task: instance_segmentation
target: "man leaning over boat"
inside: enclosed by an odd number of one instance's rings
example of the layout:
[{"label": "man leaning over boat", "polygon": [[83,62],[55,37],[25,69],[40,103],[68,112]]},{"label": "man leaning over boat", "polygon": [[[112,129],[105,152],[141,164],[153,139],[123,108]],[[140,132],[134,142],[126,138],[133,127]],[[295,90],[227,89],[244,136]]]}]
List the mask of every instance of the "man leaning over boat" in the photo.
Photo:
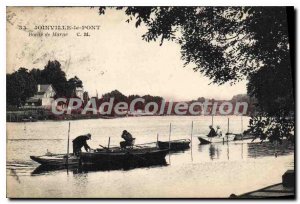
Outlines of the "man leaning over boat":
[{"label": "man leaning over boat", "polygon": [[77,156],[79,156],[80,152],[81,152],[81,148],[84,147],[87,152],[91,150],[90,146],[87,144],[87,140],[91,140],[91,135],[89,132],[88,134],[79,136],[75,138],[72,142],[73,142],[73,154]]}]

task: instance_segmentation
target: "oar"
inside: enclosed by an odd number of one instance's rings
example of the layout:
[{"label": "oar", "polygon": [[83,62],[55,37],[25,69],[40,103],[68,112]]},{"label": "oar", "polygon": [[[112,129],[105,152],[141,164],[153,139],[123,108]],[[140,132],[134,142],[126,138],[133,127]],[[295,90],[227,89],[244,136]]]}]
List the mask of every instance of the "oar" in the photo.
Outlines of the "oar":
[{"label": "oar", "polygon": [[136,147],[140,148],[144,148],[146,146],[134,145]]},{"label": "oar", "polygon": [[110,149],[106,147],[101,145],[100,143],[99,146],[100,146],[104,149],[109,151]]},{"label": "oar", "polygon": [[103,146],[100,144],[98,145],[104,149],[109,149],[107,147]]}]

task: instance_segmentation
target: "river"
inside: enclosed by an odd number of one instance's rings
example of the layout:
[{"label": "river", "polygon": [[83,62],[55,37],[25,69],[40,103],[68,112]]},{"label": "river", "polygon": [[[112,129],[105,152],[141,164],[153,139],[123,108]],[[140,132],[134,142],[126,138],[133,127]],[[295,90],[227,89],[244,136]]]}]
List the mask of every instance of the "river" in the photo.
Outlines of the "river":
[{"label": "river", "polygon": [[[294,146],[286,142],[277,145],[268,143],[251,142],[251,140],[238,141],[222,144],[199,145],[197,134],[208,134],[208,127],[213,120],[208,116],[155,116],[151,117],[134,117],[111,119],[96,119],[71,121],[70,139],[74,139],[78,135],[92,133],[92,140],[88,142],[92,148],[98,148],[100,144],[106,147],[109,136],[111,145],[119,145],[121,133],[126,128],[136,139],[136,144],[155,142],[158,134],[159,140],[168,141],[169,135],[169,125],[172,124],[171,139],[191,139],[191,125],[193,120],[193,127],[192,148],[182,152],[172,153],[166,156],[167,165],[138,168],[127,170],[88,171],[80,172],[73,170],[59,170],[42,172],[37,174],[33,173],[39,165],[30,159],[30,155],[42,155],[49,151],[53,153],[65,153],[67,149],[68,121],[44,121],[28,123],[7,123],[7,197],[19,197],[26,198],[30,197],[73,198],[102,198],[106,197],[115,198],[121,197],[132,198],[166,198],[170,197],[201,198],[227,198],[233,193],[237,195],[262,188],[266,186],[281,182],[281,176],[288,169],[294,168]],[[247,128],[249,117],[230,116],[229,132],[238,133]],[[227,116],[214,116],[214,125],[220,125],[223,132],[227,132]]]}]

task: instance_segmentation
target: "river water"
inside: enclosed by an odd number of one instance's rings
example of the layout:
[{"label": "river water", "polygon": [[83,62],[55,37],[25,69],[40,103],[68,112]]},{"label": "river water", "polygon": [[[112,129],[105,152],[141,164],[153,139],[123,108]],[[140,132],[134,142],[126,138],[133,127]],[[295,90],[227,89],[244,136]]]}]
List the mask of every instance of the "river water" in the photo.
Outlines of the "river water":
[{"label": "river water", "polygon": [[[29,159],[30,155],[43,155],[48,151],[55,153],[65,153],[67,148],[68,121],[51,121],[28,123],[7,123],[7,197],[43,197],[60,198],[65,197],[80,198],[84,197],[93,198],[101,198],[105,197],[148,198],[157,197],[161,198],[174,197],[205,198],[213,197],[222,198],[228,197],[233,193],[237,195],[262,188],[266,186],[281,182],[281,176],[288,169],[294,168],[294,146],[286,142],[279,144],[261,143],[248,140],[219,144],[200,145],[196,134],[206,134],[213,118],[206,116],[155,116],[151,117],[135,117],[111,119],[96,119],[71,121],[70,139],[74,139],[78,135],[92,133],[92,140],[88,142],[92,148],[98,148],[100,144],[106,147],[110,136],[110,145],[118,145],[121,140],[120,135],[125,128],[136,138],[136,144],[155,142],[158,136],[160,141],[168,141],[169,135],[169,125],[172,124],[171,139],[191,139],[191,125],[193,120],[193,127],[192,148],[182,152],[172,153],[166,156],[167,165],[121,170],[89,171],[79,172],[75,170],[57,170],[34,173],[39,165]],[[230,132],[239,133],[248,126],[249,117],[229,116]],[[216,116],[214,120],[214,125],[220,125],[224,132],[227,132],[227,125],[228,117]]]}]

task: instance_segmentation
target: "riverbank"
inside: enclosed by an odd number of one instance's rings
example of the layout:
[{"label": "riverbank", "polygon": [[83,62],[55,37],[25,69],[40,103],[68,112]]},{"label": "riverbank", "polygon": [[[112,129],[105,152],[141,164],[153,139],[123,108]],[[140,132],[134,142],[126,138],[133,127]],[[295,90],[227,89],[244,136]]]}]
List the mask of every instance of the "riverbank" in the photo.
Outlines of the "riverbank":
[{"label": "riverbank", "polygon": [[[57,115],[53,114],[50,110],[40,108],[40,109],[35,108],[33,109],[27,109],[11,110],[6,112],[6,121],[9,122],[27,122],[48,121],[55,121],[74,120],[95,119],[113,119],[117,118],[136,117],[153,117],[160,116],[164,117],[169,116],[174,116],[174,117],[178,116],[182,117],[187,116],[195,116],[193,115],[177,115],[173,114],[167,115],[168,114],[159,115],[155,114],[151,115],[152,114],[142,115],[113,115],[91,114],[81,114],[80,112],[76,113],[69,114]],[[235,115],[227,115],[227,117],[230,117]],[[211,118],[211,115],[204,115],[206,116],[210,116]],[[246,114],[245,117],[247,117]],[[201,116],[203,115],[198,115]],[[218,116],[220,115],[215,115]]]},{"label": "riverbank", "polygon": [[51,111],[44,109],[26,109],[28,110],[8,111],[6,113],[6,121],[9,122],[27,122],[48,121],[54,121],[73,120],[94,119],[113,119],[118,117],[101,115],[87,114],[74,114],[54,115]]}]

